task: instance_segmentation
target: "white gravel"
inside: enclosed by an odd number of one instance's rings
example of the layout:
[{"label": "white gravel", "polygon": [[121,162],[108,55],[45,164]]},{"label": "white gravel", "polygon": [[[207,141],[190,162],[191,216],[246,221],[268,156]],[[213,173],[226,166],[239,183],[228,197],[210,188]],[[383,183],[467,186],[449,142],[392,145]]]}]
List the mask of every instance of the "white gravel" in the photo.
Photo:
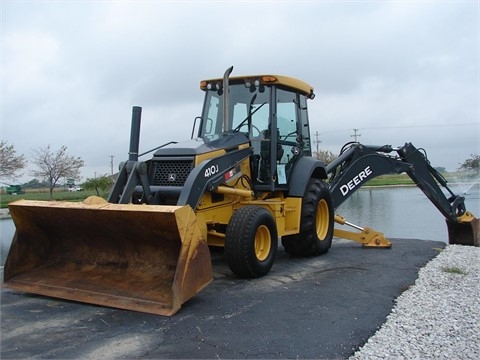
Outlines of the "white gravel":
[{"label": "white gravel", "polygon": [[456,245],[447,245],[446,249],[419,271],[419,277],[413,286],[396,299],[396,303],[386,322],[367,342],[363,347],[352,356],[349,360],[366,359],[476,359],[480,359],[480,248],[476,247]]}]

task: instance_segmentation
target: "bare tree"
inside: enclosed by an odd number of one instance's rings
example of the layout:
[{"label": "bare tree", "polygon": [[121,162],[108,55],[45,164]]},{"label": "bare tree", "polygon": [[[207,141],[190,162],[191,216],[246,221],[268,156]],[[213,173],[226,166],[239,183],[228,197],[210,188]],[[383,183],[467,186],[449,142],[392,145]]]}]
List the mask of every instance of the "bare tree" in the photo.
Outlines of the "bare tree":
[{"label": "bare tree", "polygon": [[471,157],[463,162],[459,168],[459,170],[462,170],[467,172],[474,176],[476,176],[480,174],[480,155],[472,154],[471,153]]},{"label": "bare tree", "polygon": [[58,181],[62,178],[72,178],[78,180],[80,177],[80,168],[84,166],[84,161],[79,157],[75,157],[67,154],[67,147],[63,146],[56,152],[51,149],[49,144],[48,146],[38,148],[33,150],[33,157],[32,162],[38,169],[31,171],[31,175],[45,179],[49,185],[50,197],[52,200],[53,196],[53,190]]},{"label": "bare tree", "polygon": [[0,143],[0,178],[5,179],[13,179],[17,176],[22,175],[17,173],[26,167],[26,161],[23,154],[18,156],[16,152],[13,145],[8,145],[7,142],[2,140]]},{"label": "bare tree", "polygon": [[320,160],[326,164],[328,164],[330,163],[338,157],[330,151],[328,150],[319,150],[313,153],[316,159]]}]

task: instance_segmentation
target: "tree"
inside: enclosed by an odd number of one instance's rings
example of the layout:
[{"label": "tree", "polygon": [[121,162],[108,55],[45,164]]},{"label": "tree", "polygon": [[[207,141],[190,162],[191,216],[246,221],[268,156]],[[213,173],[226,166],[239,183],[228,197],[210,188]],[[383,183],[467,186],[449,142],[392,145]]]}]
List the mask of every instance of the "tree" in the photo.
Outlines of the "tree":
[{"label": "tree", "polygon": [[325,164],[329,164],[330,163],[338,157],[331,152],[332,151],[326,150],[318,150],[318,151],[314,153],[315,158],[325,163]]},{"label": "tree", "polygon": [[471,158],[465,160],[461,165],[458,170],[465,171],[472,174],[474,176],[479,175],[480,173],[480,157],[479,155],[471,154]]},{"label": "tree", "polygon": [[0,143],[0,178],[13,180],[17,176],[19,176],[18,172],[22,170],[26,165],[26,161],[23,154],[21,155],[17,155],[13,145],[7,145],[7,142],[2,140]]},{"label": "tree", "polygon": [[36,189],[48,187],[48,184],[44,181],[41,182],[37,179],[33,179],[28,182],[24,183],[22,186],[23,188],[27,188]]},{"label": "tree", "polygon": [[50,193],[50,198],[53,199],[53,190],[59,179],[67,177],[76,179],[77,181],[80,177],[80,168],[84,166],[84,161],[79,157],[75,157],[67,154],[67,147],[63,146],[56,152],[51,149],[49,144],[48,146],[38,148],[33,150],[33,157],[32,162],[38,169],[32,171],[31,175],[40,177],[46,180],[48,184]]},{"label": "tree", "polygon": [[111,177],[107,175],[103,175],[103,176],[92,179],[91,178],[87,179],[83,185],[83,187],[87,190],[95,190],[97,194],[97,196],[100,196],[100,190],[104,193],[111,189],[113,182]]}]

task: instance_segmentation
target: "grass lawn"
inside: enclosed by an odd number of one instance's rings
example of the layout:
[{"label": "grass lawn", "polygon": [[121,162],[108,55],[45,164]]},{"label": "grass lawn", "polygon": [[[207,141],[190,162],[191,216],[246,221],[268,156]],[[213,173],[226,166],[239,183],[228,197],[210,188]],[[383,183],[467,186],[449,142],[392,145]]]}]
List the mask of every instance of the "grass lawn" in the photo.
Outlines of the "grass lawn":
[{"label": "grass lawn", "polygon": [[[18,199],[37,200],[42,200],[46,201],[50,200],[48,189],[27,189],[24,194],[16,195],[7,195],[2,193],[0,197],[0,208],[6,208],[9,203]],[[408,175],[403,173],[403,174],[382,175],[366,182],[364,186],[396,186],[415,185]],[[92,195],[96,195],[96,191],[85,191],[69,192],[62,189],[56,189],[53,193],[53,200],[68,201],[82,201]],[[101,194],[102,197],[107,198],[109,193]],[[447,181],[448,179],[448,173],[447,175]]]},{"label": "grass lawn", "polygon": [[[50,195],[48,189],[26,189],[25,193],[16,195],[1,194],[0,199],[0,208],[6,208],[10,202],[22,199],[31,200],[35,200],[50,201]],[[88,197],[92,195],[96,195],[96,191],[83,191],[71,192],[59,189],[55,189],[53,193],[53,200],[64,201],[82,201]],[[106,194],[100,194],[106,197]]]},{"label": "grass lawn", "polygon": [[364,186],[388,186],[411,185],[415,185],[415,184],[407,174],[394,174],[392,175],[385,175],[379,176],[373,179],[366,182]]}]

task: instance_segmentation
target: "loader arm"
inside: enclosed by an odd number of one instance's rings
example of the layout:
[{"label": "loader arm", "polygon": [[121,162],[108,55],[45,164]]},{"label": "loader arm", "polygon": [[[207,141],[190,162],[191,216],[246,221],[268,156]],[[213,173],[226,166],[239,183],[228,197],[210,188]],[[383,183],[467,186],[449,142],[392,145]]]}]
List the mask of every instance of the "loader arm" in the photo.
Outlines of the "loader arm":
[{"label": "loader arm", "polygon": [[[253,150],[249,147],[228,152],[222,156],[205,160],[192,170],[180,191],[177,206],[189,205],[192,209],[196,209],[205,191],[213,191],[217,189],[219,185],[225,182],[224,174],[231,171],[236,172],[238,164],[249,157]],[[144,162],[140,162],[128,161],[123,164],[120,171],[116,182],[110,194],[108,202],[112,203],[127,204],[132,202],[132,197],[135,192],[142,193],[141,203],[155,204],[155,200],[154,195],[155,191],[167,191],[168,189],[150,185],[147,177],[148,165]]]},{"label": "loader arm", "polygon": [[139,183],[142,185],[142,189],[144,193],[144,198],[146,203],[151,203],[153,196],[147,176],[148,167],[145,162],[131,161],[127,161],[122,164],[116,181],[112,189],[108,199],[108,202],[112,203],[127,204],[131,201],[132,195],[136,189],[136,188]]},{"label": "loader arm", "polygon": [[187,179],[178,199],[177,206],[189,205],[193,209],[195,210],[203,194],[207,191],[213,191],[221,184],[225,182],[224,176],[228,171],[236,169],[240,162],[249,157],[252,153],[252,149],[249,147],[228,152],[224,155],[216,158],[205,160],[193,169]]}]

